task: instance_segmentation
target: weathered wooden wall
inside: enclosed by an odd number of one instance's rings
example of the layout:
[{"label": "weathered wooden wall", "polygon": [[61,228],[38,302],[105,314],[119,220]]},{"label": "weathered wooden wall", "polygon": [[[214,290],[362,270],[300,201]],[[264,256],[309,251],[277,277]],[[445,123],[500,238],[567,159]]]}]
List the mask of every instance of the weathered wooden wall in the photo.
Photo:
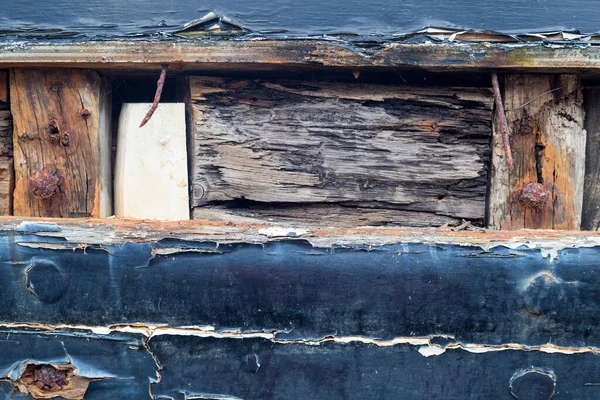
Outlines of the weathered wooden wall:
[{"label": "weathered wooden wall", "polygon": [[[304,82],[288,82],[280,83],[194,77],[190,81],[192,106],[192,205],[202,219],[210,216],[202,207],[241,199],[261,203],[286,203],[311,206],[313,211],[320,205],[326,208],[315,213],[325,213],[332,203],[339,207],[353,205],[370,214],[367,223],[389,223],[399,219],[388,217],[389,209],[399,210],[400,219],[407,225],[432,225],[464,219],[482,222],[485,211],[492,97],[489,89],[445,88]],[[365,222],[349,211],[346,224],[352,226]],[[278,213],[289,219],[304,216],[291,208],[288,213],[280,209]],[[257,207],[252,212],[269,216]],[[215,218],[225,218],[218,211]]]}]

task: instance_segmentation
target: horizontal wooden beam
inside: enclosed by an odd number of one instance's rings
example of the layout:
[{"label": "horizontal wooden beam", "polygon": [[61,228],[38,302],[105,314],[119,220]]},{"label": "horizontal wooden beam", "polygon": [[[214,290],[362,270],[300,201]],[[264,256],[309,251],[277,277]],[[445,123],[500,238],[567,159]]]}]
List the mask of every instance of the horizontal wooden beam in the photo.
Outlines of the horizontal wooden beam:
[{"label": "horizontal wooden beam", "polygon": [[459,44],[447,43],[443,44],[427,43],[414,44],[396,43],[387,44],[377,49],[367,49],[342,42],[310,39],[304,40],[293,40],[169,41],[134,40],[130,41],[64,42],[18,43],[10,42],[0,43],[0,68],[32,66],[103,68],[158,69],[166,63],[182,69],[200,71],[220,69],[225,65],[235,68],[246,68],[303,67],[310,66],[359,68],[380,67],[417,67],[436,70],[509,69],[556,72],[575,70],[594,70],[600,68],[600,47],[588,45],[570,45],[544,46],[537,44],[510,45],[504,44]]}]

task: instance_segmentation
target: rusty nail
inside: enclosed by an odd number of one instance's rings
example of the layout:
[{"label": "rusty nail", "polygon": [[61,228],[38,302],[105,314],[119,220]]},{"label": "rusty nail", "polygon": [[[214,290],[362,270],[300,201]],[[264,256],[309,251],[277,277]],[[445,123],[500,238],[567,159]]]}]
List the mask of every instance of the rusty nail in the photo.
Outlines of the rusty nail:
[{"label": "rusty nail", "polygon": [[519,197],[519,202],[526,207],[540,210],[548,201],[550,197],[549,191],[545,188],[543,184],[537,183],[527,183],[520,192]]},{"label": "rusty nail", "polygon": [[58,190],[60,178],[57,173],[50,171],[46,167],[35,172],[28,180],[28,189],[34,197],[42,199],[52,197]]},{"label": "rusty nail", "polygon": [[54,84],[50,86],[50,90],[54,92],[58,92],[59,90],[59,86],[56,84]]},{"label": "rusty nail", "polygon": [[496,113],[499,124],[501,134],[502,138],[505,155],[506,163],[509,170],[513,168],[513,161],[511,152],[509,135],[507,122],[502,100],[499,84],[498,75],[494,72],[492,72],[492,79],[493,93],[496,109]]}]

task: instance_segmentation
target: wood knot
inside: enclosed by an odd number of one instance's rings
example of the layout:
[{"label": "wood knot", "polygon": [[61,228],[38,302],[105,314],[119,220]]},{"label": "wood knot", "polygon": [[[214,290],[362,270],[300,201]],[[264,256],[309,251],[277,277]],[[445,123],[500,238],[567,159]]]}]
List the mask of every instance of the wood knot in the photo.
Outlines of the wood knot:
[{"label": "wood knot", "polygon": [[83,108],[80,112],[80,114],[84,119],[88,118],[91,114],[91,113],[87,108]]},{"label": "wood knot", "polygon": [[527,183],[519,193],[518,200],[523,206],[531,208],[538,210],[544,207],[544,206],[549,200],[550,194],[543,184],[539,183]]},{"label": "wood knot", "polygon": [[60,178],[58,173],[47,168],[43,168],[33,173],[28,181],[28,188],[30,192],[34,197],[42,199],[52,197],[57,191],[58,193]]}]

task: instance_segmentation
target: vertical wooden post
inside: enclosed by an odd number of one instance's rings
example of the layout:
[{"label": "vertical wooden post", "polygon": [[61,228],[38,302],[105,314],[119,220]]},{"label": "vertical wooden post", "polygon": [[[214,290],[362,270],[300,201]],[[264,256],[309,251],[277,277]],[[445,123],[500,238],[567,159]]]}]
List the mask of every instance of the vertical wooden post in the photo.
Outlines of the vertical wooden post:
[{"label": "vertical wooden post", "polygon": [[585,177],[583,207],[581,228],[584,230],[600,230],[600,87],[595,87],[584,90],[584,104],[586,112],[585,125],[587,133],[587,137],[585,167]]},{"label": "vertical wooden post", "polygon": [[21,216],[60,217],[105,217],[111,214],[110,133],[110,98],[107,94],[106,85],[96,72],[86,70],[64,69],[51,70],[15,69],[10,73],[10,100],[14,120],[15,168],[14,214]]},{"label": "vertical wooden post", "polygon": [[12,133],[12,121],[10,109],[8,102],[8,75],[6,71],[0,71],[0,215],[10,215],[12,212],[12,193],[14,186],[14,179]]},{"label": "vertical wooden post", "polygon": [[504,77],[504,92],[503,99],[510,134],[514,168],[509,170],[506,163],[496,120],[494,126],[492,167],[489,203],[489,226],[496,229],[518,229],[523,228],[546,229],[580,229],[582,207],[586,136],[584,128],[584,113],[580,81],[576,75],[508,75]]}]

